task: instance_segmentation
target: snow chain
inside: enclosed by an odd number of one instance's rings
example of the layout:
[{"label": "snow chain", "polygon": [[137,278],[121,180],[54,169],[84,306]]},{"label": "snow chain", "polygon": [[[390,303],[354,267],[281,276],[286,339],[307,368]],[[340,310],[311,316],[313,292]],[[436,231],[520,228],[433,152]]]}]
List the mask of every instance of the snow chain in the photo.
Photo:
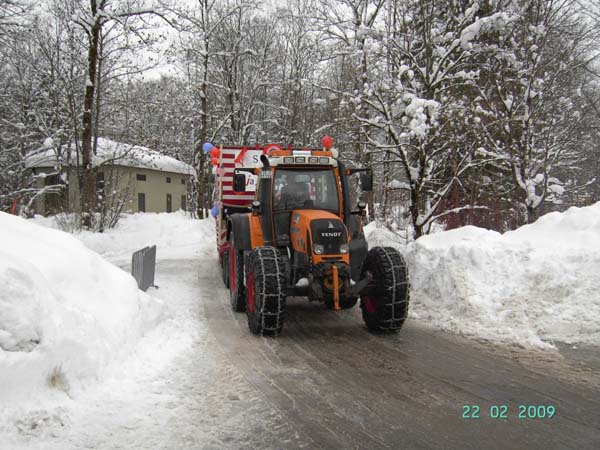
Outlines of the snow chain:
[{"label": "snow chain", "polygon": [[[283,289],[281,282],[283,275],[281,271],[280,262],[277,252],[274,248],[266,247],[256,253],[260,262],[260,267],[262,280],[261,287],[261,303],[259,312],[261,319],[261,328],[263,332],[272,333],[277,333],[280,329],[281,324],[280,321],[285,310],[285,297],[282,295]],[[277,288],[275,293],[266,293],[267,277],[271,278],[275,276]],[[275,273],[265,273],[265,261],[269,260],[274,261]],[[267,300],[273,298],[277,304],[277,311],[267,311],[271,308],[265,308]],[[265,319],[271,316],[274,320],[274,327],[271,321]],[[268,251],[273,255],[270,256],[264,255]],[[271,322],[271,327],[266,324]]]},{"label": "snow chain", "polygon": [[[381,248],[390,264],[392,276],[392,285],[386,288],[387,292],[391,294],[391,303],[386,304],[392,308],[392,314],[390,318],[382,321],[385,325],[382,328],[394,328],[396,323],[407,318],[408,312],[407,304],[409,300],[409,290],[410,286],[409,281],[408,272],[405,264],[403,264],[401,259],[392,257],[397,255],[396,250],[388,247]],[[404,289],[405,295],[398,300],[396,295],[400,292]],[[396,273],[403,273],[404,275],[398,281]],[[399,316],[396,315],[399,311]]]}]

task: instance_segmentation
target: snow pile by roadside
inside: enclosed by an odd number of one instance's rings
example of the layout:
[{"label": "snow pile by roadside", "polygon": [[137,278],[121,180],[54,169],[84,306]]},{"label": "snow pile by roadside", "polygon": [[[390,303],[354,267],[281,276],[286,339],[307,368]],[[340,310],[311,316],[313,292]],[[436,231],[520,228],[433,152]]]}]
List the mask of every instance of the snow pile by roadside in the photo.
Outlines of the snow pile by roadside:
[{"label": "snow pile by roadside", "polygon": [[380,246],[404,247],[407,241],[404,233],[402,234],[395,232],[376,222],[371,222],[364,227],[365,236],[369,244],[369,247]]},{"label": "snow pile by roadside", "polygon": [[[210,218],[202,221],[192,220],[182,211],[170,213],[146,213],[124,214],[115,228],[106,230],[102,233],[96,233],[84,231],[75,234],[86,246],[113,262],[120,263],[130,262],[132,253],[147,246],[157,245],[157,259],[173,259],[186,258],[206,247],[207,240],[210,249],[214,249],[214,219]],[[36,216],[32,221],[46,227],[57,228],[55,218],[49,217]]]},{"label": "snow pile by roadside", "polygon": [[402,250],[406,257],[411,277],[411,316],[446,330],[483,338],[538,347],[552,347],[555,340],[570,343],[600,343],[600,208],[600,203],[584,208],[572,208],[563,213],[552,213],[544,216],[534,223],[504,234],[470,226],[422,237]]},{"label": "snow pile by roadside", "polygon": [[106,261],[69,234],[39,226],[26,220],[0,212],[0,344],[0,405],[16,408],[39,407],[44,399],[54,398],[58,400],[66,394],[72,397],[83,386],[102,376],[111,366],[128,357],[141,337],[156,326],[164,316],[164,304],[138,290],[136,283],[130,275]]}]

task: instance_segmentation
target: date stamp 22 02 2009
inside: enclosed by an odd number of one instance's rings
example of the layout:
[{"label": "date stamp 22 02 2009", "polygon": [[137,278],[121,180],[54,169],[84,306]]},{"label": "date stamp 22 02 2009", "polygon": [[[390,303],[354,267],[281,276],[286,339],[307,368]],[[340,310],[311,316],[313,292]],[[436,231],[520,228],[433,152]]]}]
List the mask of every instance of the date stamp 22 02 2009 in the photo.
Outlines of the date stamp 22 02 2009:
[{"label": "date stamp 22 02 2009", "polygon": [[556,414],[556,407],[553,405],[518,405],[516,409],[507,405],[491,405],[489,408],[485,409],[475,404],[462,406],[462,419],[469,420],[486,418],[497,419],[508,419],[514,417],[526,420],[541,420],[552,419]]}]

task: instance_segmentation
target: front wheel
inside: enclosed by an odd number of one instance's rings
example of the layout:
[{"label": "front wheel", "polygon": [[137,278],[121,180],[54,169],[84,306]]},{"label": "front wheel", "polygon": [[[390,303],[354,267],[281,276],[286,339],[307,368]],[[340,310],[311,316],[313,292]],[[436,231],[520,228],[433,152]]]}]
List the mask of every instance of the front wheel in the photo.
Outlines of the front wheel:
[{"label": "front wheel", "polygon": [[260,247],[253,250],[250,256],[246,274],[246,311],[249,327],[252,333],[259,335],[277,335],[282,331],[286,310],[286,305],[284,288],[285,284],[285,278],[284,274],[285,266],[283,261],[277,250],[273,247]]},{"label": "front wheel", "polygon": [[401,328],[408,314],[409,296],[409,288],[408,271],[403,257],[396,249],[389,247],[374,247],[368,253],[362,269],[362,276],[364,277],[370,274],[372,281],[361,293],[361,306],[363,319],[369,330],[375,332],[386,332],[395,333]]}]

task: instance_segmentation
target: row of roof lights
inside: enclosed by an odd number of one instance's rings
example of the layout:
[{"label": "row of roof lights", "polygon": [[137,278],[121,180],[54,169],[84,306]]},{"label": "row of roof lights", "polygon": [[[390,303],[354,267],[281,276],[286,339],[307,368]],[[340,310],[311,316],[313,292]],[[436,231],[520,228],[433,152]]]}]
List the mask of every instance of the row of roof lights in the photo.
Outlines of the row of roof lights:
[{"label": "row of roof lights", "polygon": [[308,159],[308,164],[330,164],[330,158],[326,157],[313,157],[298,156],[294,157],[283,157],[283,164],[291,164],[295,163],[306,164]]}]

